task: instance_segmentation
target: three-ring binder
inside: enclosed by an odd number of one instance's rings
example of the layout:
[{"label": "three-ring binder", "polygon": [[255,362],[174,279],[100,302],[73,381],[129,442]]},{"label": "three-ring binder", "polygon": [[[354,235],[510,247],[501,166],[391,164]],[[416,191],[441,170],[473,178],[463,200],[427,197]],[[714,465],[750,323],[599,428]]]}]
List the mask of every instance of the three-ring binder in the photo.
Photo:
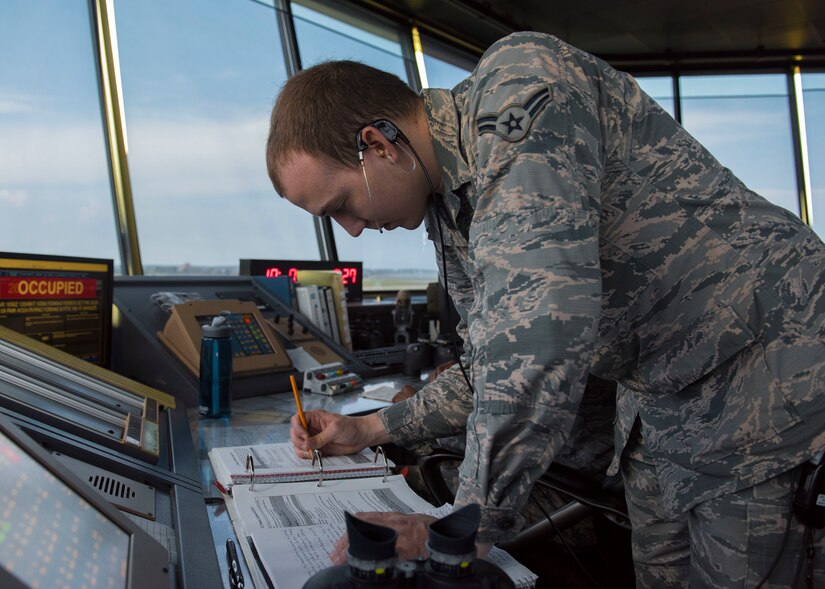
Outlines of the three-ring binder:
[{"label": "three-ring binder", "polygon": [[[316,486],[321,487],[324,479],[324,474],[323,457],[320,451],[316,449],[311,449],[311,464],[314,468],[317,460],[318,466],[318,481]],[[382,482],[386,483],[389,475],[389,464],[385,453],[381,445],[376,447],[373,459],[373,464],[377,464],[379,455],[383,458],[383,473]],[[254,460],[251,454],[246,458],[246,472],[250,474],[250,491],[255,491],[255,473]]]},{"label": "three-ring binder", "polygon": [[[318,479],[317,486],[321,487],[323,483],[324,474],[323,459],[322,455],[318,449],[311,450],[312,458],[311,464],[314,468],[317,459],[318,465]],[[389,475],[389,464],[385,453],[382,446],[378,445],[376,448],[373,460],[373,464],[377,464],[379,455],[383,458],[383,467],[384,465],[382,482],[386,483]],[[253,469],[253,478],[254,476],[254,467]],[[254,490],[252,487],[250,490]]]},{"label": "three-ring binder", "polygon": [[[295,455],[295,447],[288,442],[266,445],[210,449],[210,458],[215,474],[216,483],[224,494],[231,494],[233,485],[244,484],[252,491],[268,489],[270,483],[314,481],[318,487],[329,486],[329,480],[369,477],[381,477],[384,484],[388,484],[395,465],[381,446],[374,446],[374,451],[367,448],[355,454],[344,456],[330,455],[324,456],[322,451],[315,449],[309,451],[308,460]],[[384,459],[379,461],[379,455]]]}]

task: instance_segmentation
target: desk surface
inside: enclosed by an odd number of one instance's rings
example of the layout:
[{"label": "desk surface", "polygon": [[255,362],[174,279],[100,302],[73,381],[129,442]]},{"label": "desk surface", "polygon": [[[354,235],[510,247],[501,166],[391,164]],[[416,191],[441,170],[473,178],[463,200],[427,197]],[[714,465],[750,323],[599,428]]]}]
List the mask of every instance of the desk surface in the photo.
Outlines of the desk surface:
[{"label": "desk surface", "polygon": [[[215,419],[200,419],[197,408],[188,408],[187,413],[194,444],[198,454],[199,473],[207,503],[207,510],[224,587],[229,587],[225,544],[228,537],[239,543],[223,503],[223,498],[214,484],[214,474],[207,454],[212,447],[251,445],[289,441],[289,420],[296,411],[292,391],[267,396],[255,397],[233,401],[231,417]],[[363,392],[386,386],[400,390],[404,384],[413,384],[419,382],[399,375],[367,380],[364,390],[333,396],[328,396],[306,392],[302,393],[302,403],[305,410],[321,408],[334,412],[349,415],[372,412],[390,403],[361,397]],[[242,558],[241,565],[248,587],[252,587],[251,576]]]}]

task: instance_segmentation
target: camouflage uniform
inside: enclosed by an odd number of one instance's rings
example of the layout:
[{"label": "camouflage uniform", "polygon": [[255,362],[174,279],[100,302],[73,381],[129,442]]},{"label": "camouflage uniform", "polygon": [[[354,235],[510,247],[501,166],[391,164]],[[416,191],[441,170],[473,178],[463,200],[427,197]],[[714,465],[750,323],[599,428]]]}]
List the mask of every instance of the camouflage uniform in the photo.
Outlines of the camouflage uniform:
[{"label": "camouflage uniform", "polygon": [[825,447],[825,246],[799,219],[751,192],[640,89],[632,78],[550,36],[522,32],[499,41],[487,51],[470,77],[452,90],[424,90],[426,114],[443,177],[442,195],[429,206],[426,225],[440,255],[438,217],[444,230],[449,289],[459,311],[466,348],[464,362],[478,395],[472,396],[455,366],[413,398],[382,411],[383,424],[395,441],[405,446],[466,431],[467,453],[461,468],[457,503],[479,502],[483,507],[480,541],[497,541],[510,537],[521,523],[518,513],[532,486],[562,448],[574,422],[588,373],[619,383],[613,473],[638,416],[666,517],[674,518],[711,499],[746,489],[791,470]]}]

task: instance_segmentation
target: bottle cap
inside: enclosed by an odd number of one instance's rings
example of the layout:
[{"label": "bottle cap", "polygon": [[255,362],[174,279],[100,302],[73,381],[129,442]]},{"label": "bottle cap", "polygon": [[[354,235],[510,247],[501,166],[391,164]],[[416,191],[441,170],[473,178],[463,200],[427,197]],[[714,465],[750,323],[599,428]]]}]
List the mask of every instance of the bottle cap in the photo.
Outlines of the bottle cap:
[{"label": "bottle cap", "polygon": [[202,333],[203,337],[216,338],[228,338],[232,336],[232,328],[226,324],[226,317],[222,315],[218,315],[213,318],[211,324],[202,326]]}]

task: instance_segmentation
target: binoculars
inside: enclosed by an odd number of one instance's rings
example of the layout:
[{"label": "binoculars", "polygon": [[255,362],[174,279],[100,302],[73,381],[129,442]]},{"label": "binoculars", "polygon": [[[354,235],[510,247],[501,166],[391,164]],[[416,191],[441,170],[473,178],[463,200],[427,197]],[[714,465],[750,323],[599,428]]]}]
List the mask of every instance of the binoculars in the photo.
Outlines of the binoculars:
[{"label": "binoculars", "polygon": [[373,589],[391,588],[396,589],[430,588],[435,589],[483,588],[515,589],[515,584],[500,568],[486,561],[475,559],[475,539],[480,517],[480,508],[473,504],[464,507],[431,524],[427,546],[429,557],[425,560],[405,561],[397,559],[395,547],[397,533],[390,528],[359,520],[349,513],[345,514],[349,546],[346,565],[332,567],[317,573],[304,584],[304,589],[346,589],[350,588]]}]

